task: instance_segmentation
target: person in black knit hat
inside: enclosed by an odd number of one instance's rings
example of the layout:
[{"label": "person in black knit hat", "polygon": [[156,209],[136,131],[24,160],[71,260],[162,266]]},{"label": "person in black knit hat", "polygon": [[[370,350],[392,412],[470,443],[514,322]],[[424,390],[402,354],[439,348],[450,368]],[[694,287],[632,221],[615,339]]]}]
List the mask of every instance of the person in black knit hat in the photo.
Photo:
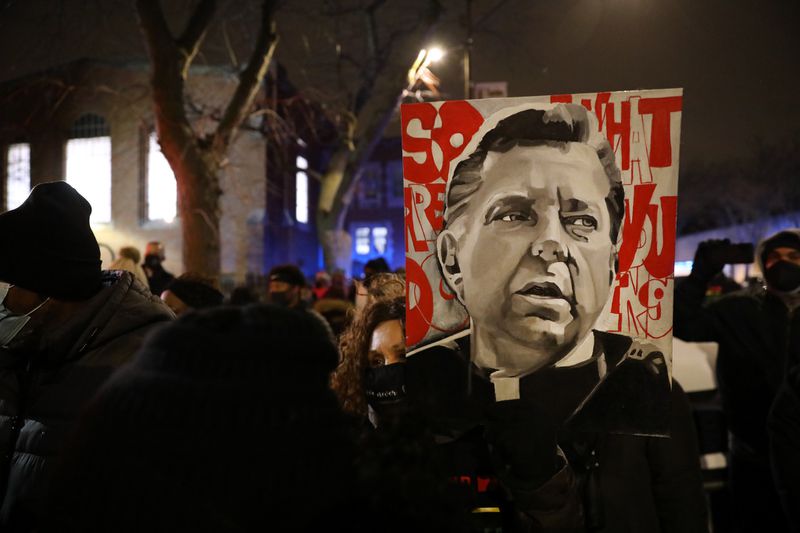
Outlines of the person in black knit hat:
[{"label": "person in black knit hat", "polygon": [[0,382],[0,531],[34,531],[47,511],[43,504],[49,474],[67,435],[73,427],[79,412],[109,375],[135,353],[144,337],[154,325],[173,319],[172,313],[128,272],[102,272],[98,244],[89,226],[90,204],[66,182],[51,182],[36,186],[26,201],[16,209],[0,214]]},{"label": "person in black knit hat", "polygon": [[336,337],[329,323],[323,316],[308,305],[301,297],[301,291],[306,285],[306,279],[299,267],[290,263],[273,267],[268,276],[269,283],[268,288],[268,301],[276,305],[305,311],[319,321],[327,331],[329,337],[335,345]]},{"label": "person in black knit hat", "polygon": [[335,398],[327,385],[329,374],[337,363],[337,352],[321,325],[305,312],[264,305],[196,310],[151,336],[131,365],[122,369],[103,388],[85,413],[54,484],[52,518],[47,530],[60,532],[81,531],[296,531],[332,529],[330,524],[348,513],[346,499],[353,489],[354,448]]}]

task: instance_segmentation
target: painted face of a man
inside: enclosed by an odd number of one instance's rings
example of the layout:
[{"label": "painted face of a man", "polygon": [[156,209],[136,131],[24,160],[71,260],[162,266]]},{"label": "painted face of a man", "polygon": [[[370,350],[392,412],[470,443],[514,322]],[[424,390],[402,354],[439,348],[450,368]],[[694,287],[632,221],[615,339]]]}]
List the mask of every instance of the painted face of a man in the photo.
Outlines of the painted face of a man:
[{"label": "painted face of a man", "polygon": [[516,146],[504,153],[489,151],[482,168],[482,185],[472,196],[465,210],[440,237],[440,244],[453,249],[459,275],[447,277],[478,328],[493,338],[501,338],[519,349],[502,350],[496,354],[495,368],[522,369],[538,368],[556,362],[567,354],[589,331],[601,312],[608,297],[614,273],[615,247],[609,232],[611,222],[605,200],[611,186],[594,149],[587,145],[575,142],[557,145]]}]

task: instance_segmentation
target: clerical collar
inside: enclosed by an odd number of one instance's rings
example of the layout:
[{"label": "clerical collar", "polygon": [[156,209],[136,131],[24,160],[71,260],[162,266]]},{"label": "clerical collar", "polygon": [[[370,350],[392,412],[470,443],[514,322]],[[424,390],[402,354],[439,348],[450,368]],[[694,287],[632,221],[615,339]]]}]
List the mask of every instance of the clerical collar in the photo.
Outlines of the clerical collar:
[{"label": "clerical collar", "polygon": [[[549,368],[562,372],[572,370],[591,378],[592,382],[596,383],[604,378],[607,372],[607,364],[603,355],[596,345],[595,331],[591,331],[568,355]],[[497,370],[490,373],[489,378],[494,387],[496,401],[520,399],[520,380],[533,372],[528,372],[523,374],[511,375],[505,370]],[[550,371],[543,374],[553,375]],[[536,372],[541,372],[547,369],[542,369]]]}]

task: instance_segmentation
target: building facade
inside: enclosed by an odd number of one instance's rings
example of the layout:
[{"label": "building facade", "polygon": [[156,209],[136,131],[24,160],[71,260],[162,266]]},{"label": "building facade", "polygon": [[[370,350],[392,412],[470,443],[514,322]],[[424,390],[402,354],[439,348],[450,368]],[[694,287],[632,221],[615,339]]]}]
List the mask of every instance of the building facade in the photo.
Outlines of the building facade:
[{"label": "building facade", "polygon": [[[3,155],[0,210],[11,209],[23,201],[31,187],[46,181],[65,180],[75,186],[93,205],[92,226],[100,244],[105,267],[121,246],[134,246],[142,251],[148,241],[157,240],[165,244],[167,257],[165,267],[176,274],[184,271],[181,255],[182,242],[174,176],[159,149],[155,135],[148,66],[144,64],[111,64],[92,61],[78,61],[52,70],[3,84],[0,88],[0,150]],[[223,193],[220,203],[221,279],[224,285],[242,283],[250,275],[264,274],[264,223],[266,203],[266,141],[261,133],[243,128],[229,150],[228,159],[219,176]],[[191,118],[196,131],[207,131],[214,127],[215,110],[221,109],[236,87],[237,77],[221,70],[199,68],[192,70],[187,81]]]}]

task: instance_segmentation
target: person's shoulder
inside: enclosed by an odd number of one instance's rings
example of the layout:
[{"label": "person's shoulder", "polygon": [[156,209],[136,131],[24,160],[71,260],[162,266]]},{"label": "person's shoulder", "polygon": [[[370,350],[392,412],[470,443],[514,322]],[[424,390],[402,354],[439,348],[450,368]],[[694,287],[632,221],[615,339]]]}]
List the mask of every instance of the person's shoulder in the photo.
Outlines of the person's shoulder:
[{"label": "person's shoulder", "polygon": [[609,363],[606,376],[572,421],[583,430],[644,435],[668,435],[671,398],[671,385],[666,356],[658,346],[646,340],[618,334],[603,332],[594,332]]},{"label": "person's shoulder", "polygon": [[411,350],[407,354],[406,362],[409,374],[418,378],[424,376],[438,382],[455,374],[461,377],[466,376],[466,367],[469,361],[469,351],[462,348],[464,342],[468,344],[469,332],[465,331],[442,339]]},{"label": "person's shoulder", "polygon": [[614,333],[599,331],[594,331],[595,337],[600,345],[608,363],[609,370],[622,365],[643,365],[649,367],[654,375],[660,375],[667,374],[667,361],[662,349],[652,342],[635,337]]},{"label": "person's shoulder", "polygon": [[471,336],[471,331],[467,329],[421,345],[418,345],[407,352],[407,356],[410,358],[417,355],[428,354],[439,354],[459,352],[464,352],[468,353]]},{"label": "person's shoulder", "polygon": [[109,272],[103,271],[103,277],[104,285],[112,288],[113,292],[119,300],[119,303],[122,308],[133,307],[161,316],[166,320],[173,318],[168,308],[163,302],[159,296],[152,293],[147,285],[141,282],[133,273],[126,271]]},{"label": "person's shoulder", "polygon": [[412,351],[407,354],[407,362],[411,367],[416,368],[434,369],[440,367],[463,366],[465,362],[463,355],[457,344],[453,343],[436,343]]},{"label": "person's shoulder", "polygon": [[723,312],[737,310],[737,311],[743,307],[749,307],[762,305],[767,295],[767,290],[762,286],[755,285],[747,287],[725,294],[719,296],[715,300],[708,304],[709,308],[719,312]]},{"label": "person's shoulder", "polygon": [[103,271],[103,279],[104,289],[98,297],[107,299],[96,315],[93,326],[101,329],[97,337],[115,337],[158,323],[174,320],[174,315],[168,307],[131,273],[126,271],[119,271],[111,272]]}]

